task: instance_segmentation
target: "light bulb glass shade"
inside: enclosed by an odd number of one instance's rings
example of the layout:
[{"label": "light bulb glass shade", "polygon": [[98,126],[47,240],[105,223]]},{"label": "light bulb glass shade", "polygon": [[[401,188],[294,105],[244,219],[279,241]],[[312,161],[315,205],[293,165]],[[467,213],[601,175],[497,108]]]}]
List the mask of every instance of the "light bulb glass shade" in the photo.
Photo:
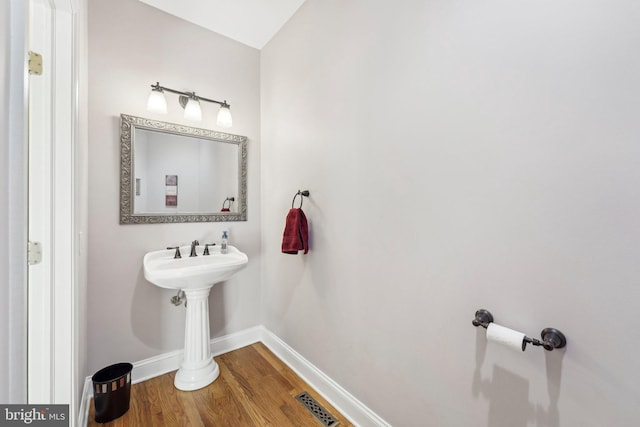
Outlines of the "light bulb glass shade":
[{"label": "light bulb glass shade", "polygon": [[227,106],[221,106],[218,113],[217,118],[217,125],[221,126],[222,127],[231,127],[232,125],[232,117],[230,112],[230,108]]},{"label": "light bulb glass shade", "polygon": [[167,104],[166,100],[162,91],[152,90],[149,96],[147,104],[147,110],[151,112],[162,114],[167,114]]},{"label": "light bulb glass shade", "polygon": [[191,121],[202,121],[202,114],[200,104],[197,99],[190,98],[185,107],[184,118]]}]

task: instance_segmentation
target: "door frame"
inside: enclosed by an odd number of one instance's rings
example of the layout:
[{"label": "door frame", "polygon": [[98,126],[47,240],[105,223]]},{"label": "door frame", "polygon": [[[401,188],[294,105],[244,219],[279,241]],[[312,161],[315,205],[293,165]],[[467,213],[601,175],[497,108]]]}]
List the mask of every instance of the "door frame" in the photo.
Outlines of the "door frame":
[{"label": "door frame", "polygon": [[[39,329],[49,336],[40,349],[37,342],[29,339],[27,383],[28,403],[70,404],[70,425],[75,425],[79,398],[78,371],[79,364],[78,337],[79,245],[81,228],[78,219],[79,206],[78,193],[79,103],[79,38],[82,33],[78,28],[78,15],[81,0],[45,0],[44,4],[50,9],[51,27],[42,29],[51,40],[52,54],[43,60],[44,66],[51,67],[51,98],[47,105],[51,119],[51,135],[48,177],[49,185],[44,199],[49,205],[51,220],[47,222],[45,232],[50,241],[48,253],[44,254],[50,261],[46,271],[42,276],[45,281],[38,286],[47,286],[49,291],[43,293],[43,300],[33,302],[33,297],[38,298],[39,292],[29,294],[29,306],[41,307],[46,306],[45,310],[29,312],[28,335]],[[44,353],[44,357],[32,358],[39,351]],[[38,236],[30,236],[30,240],[38,240]],[[31,174],[38,171],[29,171],[31,181]]]},{"label": "door frame", "polygon": [[4,328],[2,335],[9,343],[6,364],[1,368],[7,372],[1,395],[5,396],[8,403],[17,404],[26,403],[27,395],[27,255],[27,118],[27,82],[28,76],[26,67],[28,4],[22,0],[10,0],[9,9],[9,27],[5,36],[9,44],[8,72],[5,78],[5,93],[8,99],[6,106],[6,129],[2,130],[8,142],[3,152],[7,156],[3,160],[2,181],[1,186],[8,198],[8,203],[3,208],[4,212],[7,240],[2,242],[2,277],[4,281],[2,291],[7,293],[7,299],[2,306],[6,319],[0,327]]}]

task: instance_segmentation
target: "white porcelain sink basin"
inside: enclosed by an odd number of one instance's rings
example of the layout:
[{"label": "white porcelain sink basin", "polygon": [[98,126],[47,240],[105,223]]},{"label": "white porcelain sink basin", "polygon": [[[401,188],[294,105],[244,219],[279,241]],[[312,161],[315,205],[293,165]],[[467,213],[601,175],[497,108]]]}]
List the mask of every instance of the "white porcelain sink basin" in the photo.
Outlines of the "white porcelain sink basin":
[{"label": "white porcelain sink basin", "polygon": [[190,258],[191,246],[180,247],[182,258],[174,259],[175,249],[149,252],[144,257],[143,262],[144,276],[148,281],[162,288],[183,290],[186,297],[185,343],[183,359],[174,379],[174,384],[179,390],[188,391],[199,389],[212,383],[219,375],[219,367],[211,355],[210,344],[209,316],[208,299],[211,288],[217,283],[228,279],[248,264],[248,256],[232,246],[228,246],[228,253],[221,255],[219,246],[209,247],[210,255],[203,255],[204,247],[199,245],[196,249],[197,256]]},{"label": "white porcelain sink basin", "polygon": [[145,255],[143,262],[145,279],[160,287],[172,289],[196,289],[210,287],[214,284],[228,279],[248,264],[248,256],[232,246],[228,246],[228,254],[221,254],[218,246],[209,247],[210,255],[203,255],[204,247],[199,245],[196,250],[198,256],[190,257],[190,245],[179,248],[183,258],[174,259],[175,250],[162,250],[150,252]]}]

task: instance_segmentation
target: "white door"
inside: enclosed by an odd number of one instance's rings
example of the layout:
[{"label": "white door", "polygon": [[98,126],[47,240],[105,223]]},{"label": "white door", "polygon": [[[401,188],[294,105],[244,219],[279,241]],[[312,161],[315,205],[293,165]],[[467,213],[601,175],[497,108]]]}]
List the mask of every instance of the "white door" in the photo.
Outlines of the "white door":
[{"label": "white door", "polygon": [[[43,63],[41,75],[30,69],[28,86],[29,136],[29,210],[28,232],[31,245],[39,244],[40,260],[36,260],[32,250],[28,275],[28,403],[51,403],[51,362],[51,315],[52,273],[51,254],[52,214],[51,210],[52,200],[51,178],[52,166],[51,162],[52,148],[52,75],[51,60],[53,51],[51,34],[52,28],[52,12],[49,3],[41,0],[30,0],[29,33],[29,50],[41,55]],[[32,56],[30,62],[36,61]]]},{"label": "white door", "polygon": [[37,242],[37,249],[31,252],[28,276],[28,338],[27,387],[28,402],[35,404],[71,404],[71,419],[75,419],[75,371],[75,292],[77,280],[76,274],[74,178],[77,131],[76,72],[73,10],[68,0],[29,0],[28,46],[30,51],[40,55],[42,63],[41,74],[31,66],[28,85],[29,181],[28,233],[32,249]]}]

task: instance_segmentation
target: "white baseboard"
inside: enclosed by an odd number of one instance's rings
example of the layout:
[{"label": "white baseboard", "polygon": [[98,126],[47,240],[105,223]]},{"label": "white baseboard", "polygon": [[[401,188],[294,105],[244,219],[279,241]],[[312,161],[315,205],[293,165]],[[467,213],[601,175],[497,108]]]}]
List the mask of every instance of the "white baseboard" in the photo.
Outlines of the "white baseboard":
[{"label": "white baseboard", "polygon": [[[139,383],[179,369],[182,359],[184,351],[182,349],[162,354],[138,362],[134,362],[131,376],[133,384]],[[261,340],[263,327],[257,326],[221,337],[210,340],[210,348],[214,357],[255,343]],[[77,427],[86,427],[88,422],[88,417],[90,405],[90,401],[93,396],[93,386],[91,376],[87,376],[85,380],[78,417]]]},{"label": "white baseboard", "polygon": [[[389,427],[391,426],[325,374],[313,365],[274,334],[262,326],[257,326],[236,333],[213,339],[210,343],[212,354],[217,356],[261,341],[277,356],[316,391],[355,425],[365,427]],[[132,381],[133,385],[178,369],[182,360],[183,350],[177,350],[133,363]],[[89,407],[93,392],[91,377],[86,377],[78,417],[78,427],[86,427],[88,420]]]},{"label": "white baseboard", "polygon": [[76,427],[86,427],[88,423],[88,417],[90,405],[90,401],[93,395],[92,388],[92,382],[91,377],[86,377],[83,388],[79,410],[77,422]]},{"label": "white baseboard", "polygon": [[262,342],[281,360],[325,399],[356,426],[367,427],[392,427],[390,425],[366,406],[297,352],[278,337],[262,326]]},{"label": "white baseboard", "polygon": [[[139,362],[133,363],[132,378],[132,383],[135,384],[164,374],[179,369],[183,356],[183,349],[171,352],[162,354]],[[243,347],[260,341],[262,332],[262,327],[258,326],[210,340],[210,344],[211,352],[214,357]]]}]

